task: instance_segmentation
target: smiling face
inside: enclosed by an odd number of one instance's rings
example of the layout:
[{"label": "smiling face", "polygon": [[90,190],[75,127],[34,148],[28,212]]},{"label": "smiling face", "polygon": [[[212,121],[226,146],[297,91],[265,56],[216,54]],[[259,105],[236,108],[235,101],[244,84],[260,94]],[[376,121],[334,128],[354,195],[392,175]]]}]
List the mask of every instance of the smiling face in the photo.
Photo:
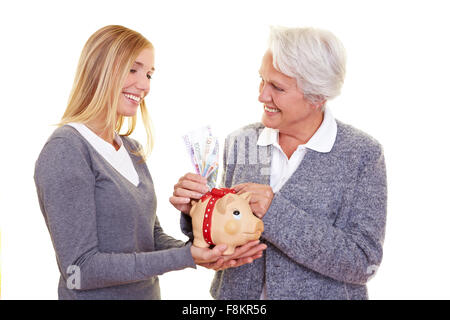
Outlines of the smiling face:
[{"label": "smiling face", "polygon": [[150,80],[154,70],[154,54],[153,49],[147,49],[142,50],[133,64],[125,81],[119,101],[117,112],[118,115],[130,117],[135,115],[139,105],[144,98],[149,93],[150,87]]},{"label": "smiling face", "polygon": [[259,72],[261,77],[261,81],[259,89],[259,96],[258,100],[263,103],[264,111],[262,118],[262,123],[267,127],[277,129],[282,133],[287,132],[295,132],[302,123],[306,123],[317,116],[317,107],[313,106],[310,102],[306,100],[301,89],[297,87],[297,83],[296,79],[288,76],[275,69],[273,65],[273,57],[271,52],[267,51],[264,56],[262,62]]}]

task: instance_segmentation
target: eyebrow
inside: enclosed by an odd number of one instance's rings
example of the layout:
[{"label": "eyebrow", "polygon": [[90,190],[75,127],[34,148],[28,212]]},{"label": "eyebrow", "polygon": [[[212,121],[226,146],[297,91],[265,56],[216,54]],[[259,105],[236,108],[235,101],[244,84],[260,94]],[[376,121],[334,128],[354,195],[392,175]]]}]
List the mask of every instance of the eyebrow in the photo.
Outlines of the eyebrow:
[{"label": "eyebrow", "polygon": [[282,84],[272,80],[273,81],[269,81],[274,84],[278,87],[288,87],[286,85]]},{"label": "eyebrow", "polygon": [[[272,80],[268,81],[278,87],[287,87],[287,86],[276,81]],[[262,78],[261,72],[259,72],[259,74],[261,77]]]},{"label": "eyebrow", "polygon": [[[144,67],[144,64],[138,61],[135,61],[134,64],[136,64],[142,67]],[[155,69],[153,66],[150,71],[155,71]]]}]

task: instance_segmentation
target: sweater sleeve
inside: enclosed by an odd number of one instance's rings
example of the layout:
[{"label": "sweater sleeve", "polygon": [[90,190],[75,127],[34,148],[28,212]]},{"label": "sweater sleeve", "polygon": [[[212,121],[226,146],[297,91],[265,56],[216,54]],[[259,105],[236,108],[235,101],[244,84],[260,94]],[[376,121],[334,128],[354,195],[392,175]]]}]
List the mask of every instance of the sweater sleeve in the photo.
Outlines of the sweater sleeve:
[{"label": "sweater sleeve", "polygon": [[79,270],[79,283],[76,289],[83,290],[102,288],[145,280],[172,270],[178,270],[188,267],[195,267],[189,246],[152,252],[128,253],[104,253],[99,250],[97,234],[95,194],[95,177],[91,169],[88,157],[76,146],[69,139],[58,137],[49,141],[44,147],[36,163],[34,177],[40,205],[49,231],[56,254],[58,265],[62,276],[66,281],[76,266]]},{"label": "sweater sleeve", "polygon": [[295,261],[319,273],[337,280],[354,284],[364,284],[371,278],[381,262],[382,256],[382,247],[385,231],[387,192],[386,194],[386,178],[384,157],[381,149],[369,159],[362,169],[355,187],[350,207],[340,211],[349,216],[339,219],[346,222],[343,227],[337,227],[329,222],[309,214],[293,204],[282,192],[276,193],[269,209],[263,219],[265,226],[263,237]]},{"label": "sweater sleeve", "polygon": [[154,238],[156,250],[162,250],[174,248],[180,248],[184,246],[185,246],[185,242],[176,239],[170,236],[165,233],[160,224],[158,218],[156,218],[156,220],[154,230]]}]

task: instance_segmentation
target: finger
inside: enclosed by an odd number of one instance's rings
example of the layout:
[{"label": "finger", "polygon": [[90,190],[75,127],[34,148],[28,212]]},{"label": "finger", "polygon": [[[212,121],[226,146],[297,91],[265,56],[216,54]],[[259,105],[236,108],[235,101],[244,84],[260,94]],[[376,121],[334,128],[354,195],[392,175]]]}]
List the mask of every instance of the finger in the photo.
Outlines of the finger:
[{"label": "finger", "polygon": [[233,188],[238,192],[236,193],[241,194],[245,192],[258,193],[263,193],[261,192],[265,190],[265,185],[258,184],[254,183],[245,183],[237,185],[234,187]]},{"label": "finger", "polygon": [[239,257],[235,257],[238,259],[250,257],[253,257],[254,255],[261,254],[266,248],[267,250],[267,245],[263,244],[261,244],[259,245],[254,247],[241,254]]},{"label": "finger", "polygon": [[206,183],[195,181],[190,180],[186,179],[182,179],[184,180],[180,180],[177,184],[174,185],[174,190],[176,190],[178,188],[190,190],[192,191],[203,192],[206,186],[207,187]]},{"label": "finger", "polygon": [[190,198],[188,197],[180,197],[172,196],[169,198],[169,202],[173,205],[188,204],[190,203]]},{"label": "finger", "polygon": [[198,174],[190,173],[188,173],[184,175],[180,180],[185,179],[189,180],[203,184],[205,184],[207,183],[207,179],[204,177]]},{"label": "finger", "polygon": [[215,262],[222,256],[223,252],[227,249],[227,245],[223,244],[219,245],[217,245],[212,249],[205,249],[207,250],[205,254],[205,261],[208,262]]},{"label": "finger", "polygon": [[239,255],[243,253],[260,244],[260,240],[256,239],[258,240],[253,240],[248,242],[245,244],[241,246],[237,247],[237,254],[235,255]]},{"label": "finger", "polygon": [[206,184],[206,182],[204,183],[196,181],[186,180],[181,180],[181,181],[177,183],[174,187],[174,192],[178,189],[185,189],[191,191],[192,191],[203,194],[207,192],[209,190]]},{"label": "finger", "polygon": [[261,257],[262,256],[252,256],[254,257],[250,257],[239,259],[238,259],[235,266],[233,267],[238,267],[246,264],[251,263],[255,260]]},{"label": "finger", "polygon": [[224,260],[223,258],[219,258],[216,262],[212,263],[211,262],[209,268],[212,269],[216,270],[216,271],[222,268],[224,264]]},{"label": "finger", "polygon": [[252,211],[255,216],[260,219],[264,219],[263,218],[265,214],[264,212],[260,211],[259,206],[258,208],[254,207],[252,207]]},{"label": "finger", "polygon": [[[169,200],[172,205],[179,211],[183,212],[183,213],[187,214],[190,212],[191,208],[192,207],[190,203],[180,203],[184,201],[180,199],[174,199],[177,197],[170,197]],[[189,200],[188,198],[187,200]]]},{"label": "finger", "polygon": [[232,258],[238,257],[247,251],[251,248],[259,244],[261,242],[258,240],[253,240],[241,246],[237,247],[236,248],[234,253],[230,257],[230,258],[234,259]]},{"label": "finger", "polygon": [[234,260],[230,260],[226,262],[222,265],[220,269],[216,270],[218,271],[219,270],[223,270],[229,268],[236,267],[237,265],[237,261],[233,259]]},{"label": "finger", "polygon": [[234,253],[230,256],[226,257],[226,261],[229,260],[239,258],[247,252],[252,248],[258,245],[261,242],[258,240],[254,240],[236,248]]},{"label": "finger", "polygon": [[220,263],[216,263],[213,267],[213,269],[217,271],[222,270],[226,268],[224,259],[219,259],[220,261]]},{"label": "finger", "polygon": [[208,268],[208,270],[213,263],[198,263],[197,265],[204,267],[204,268]]},{"label": "finger", "polygon": [[243,184],[238,184],[232,187],[232,189],[233,189],[239,194],[243,189],[247,187],[249,183],[241,183]]},{"label": "finger", "polygon": [[261,219],[263,218],[268,209],[268,206],[265,205],[265,200],[259,200],[261,201],[251,202],[250,205],[251,209],[254,215]]},{"label": "finger", "polygon": [[265,199],[262,195],[254,192],[252,192],[251,197],[249,202],[250,204],[262,201]]},{"label": "finger", "polygon": [[215,263],[213,262],[211,263],[199,263],[198,265],[208,269],[212,269],[215,270],[214,267]]},{"label": "finger", "polygon": [[200,199],[203,195],[203,193],[199,192],[180,187],[179,187],[175,189],[174,188],[173,196],[178,197],[180,197],[190,199]]}]

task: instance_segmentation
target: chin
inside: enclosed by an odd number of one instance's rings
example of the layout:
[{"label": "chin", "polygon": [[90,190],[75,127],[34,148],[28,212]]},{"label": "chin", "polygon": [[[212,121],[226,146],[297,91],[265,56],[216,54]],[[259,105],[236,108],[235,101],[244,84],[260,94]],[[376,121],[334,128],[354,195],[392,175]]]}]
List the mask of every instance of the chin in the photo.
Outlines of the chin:
[{"label": "chin", "polygon": [[122,116],[127,117],[132,117],[136,115],[136,112],[132,113],[125,113],[121,114]]},{"label": "chin", "polygon": [[137,112],[137,108],[125,108],[123,109],[118,111],[118,114],[125,117],[131,117],[135,116]]},{"label": "chin", "polygon": [[262,121],[262,123],[265,127],[274,129],[278,129],[278,125],[279,125],[278,123],[274,121],[270,121],[270,119],[267,119],[264,114],[262,117],[261,123]]}]

